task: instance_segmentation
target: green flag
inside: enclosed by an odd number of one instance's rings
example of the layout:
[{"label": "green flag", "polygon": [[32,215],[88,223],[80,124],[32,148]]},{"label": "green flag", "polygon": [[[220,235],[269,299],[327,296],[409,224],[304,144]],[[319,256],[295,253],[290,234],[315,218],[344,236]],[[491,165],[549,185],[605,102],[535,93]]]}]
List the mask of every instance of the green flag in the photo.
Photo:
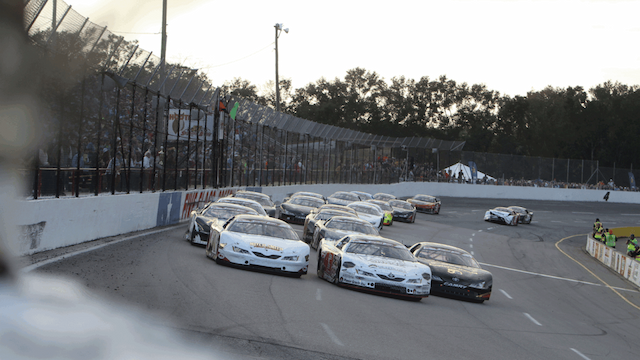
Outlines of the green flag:
[{"label": "green flag", "polygon": [[229,114],[230,114],[230,117],[235,121],[236,116],[239,105],[239,104],[240,103],[236,102],[235,103]]}]

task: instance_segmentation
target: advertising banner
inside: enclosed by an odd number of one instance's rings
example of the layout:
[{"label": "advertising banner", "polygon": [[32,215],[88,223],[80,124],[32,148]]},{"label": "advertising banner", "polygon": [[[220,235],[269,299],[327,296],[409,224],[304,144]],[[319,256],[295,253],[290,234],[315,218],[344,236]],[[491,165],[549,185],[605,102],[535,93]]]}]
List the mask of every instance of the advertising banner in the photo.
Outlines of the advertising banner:
[{"label": "advertising banner", "polygon": [[201,140],[206,138],[207,141],[213,141],[214,122],[212,114],[207,114],[200,110],[196,109],[188,110],[190,109],[170,109],[169,111],[168,128],[168,140],[174,140],[178,139],[185,141],[189,139],[189,132],[191,133],[190,138],[192,140],[200,139]]}]

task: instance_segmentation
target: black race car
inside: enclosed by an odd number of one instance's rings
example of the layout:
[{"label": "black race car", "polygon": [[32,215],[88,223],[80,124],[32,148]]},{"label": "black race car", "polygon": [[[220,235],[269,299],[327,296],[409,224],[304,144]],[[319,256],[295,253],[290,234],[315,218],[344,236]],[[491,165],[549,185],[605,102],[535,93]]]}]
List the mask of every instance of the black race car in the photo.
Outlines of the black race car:
[{"label": "black race car", "polygon": [[[311,242],[316,223],[326,221],[330,219],[334,216],[345,216],[357,218],[358,217],[355,211],[351,212],[348,212],[337,209],[329,208],[325,208],[318,211],[312,211],[306,218],[304,223],[302,240],[308,243]],[[345,207],[347,209],[352,210],[352,209]]]},{"label": "black race car", "polygon": [[237,215],[243,214],[260,215],[257,211],[249,207],[228,203],[211,202],[201,209],[195,210],[191,212],[191,217],[188,228],[185,234],[185,239],[192,244],[205,245],[207,244],[212,227],[217,227],[221,228],[227,220]]},{"label": "black race car", "polygon": [[432,294],[471,300],[475,302],[482,302],[490,299],[492,288],[492,274],[485,270],[481,269],[477,261],[465,250],[455,247],[438,243],[428,242],[421,242],[411,246],[410,250],[419,261],[430,266],[432,273]]},{"label": "black race car", "polygon": [[276,217],[287,222],[302,224],[305,222],[306,217],[312,210],[324,205],[324,200],[315,197],[307,196],[296,196],[283,203],[278,205],[276,209]]},{"label": "black race car", "polygon": [[411,223],[415,223],[416,214],[417,210],[412,204],[403,200],[394,200],[388,200],[389,205],[393,208],[393,221],[402,221]]}]

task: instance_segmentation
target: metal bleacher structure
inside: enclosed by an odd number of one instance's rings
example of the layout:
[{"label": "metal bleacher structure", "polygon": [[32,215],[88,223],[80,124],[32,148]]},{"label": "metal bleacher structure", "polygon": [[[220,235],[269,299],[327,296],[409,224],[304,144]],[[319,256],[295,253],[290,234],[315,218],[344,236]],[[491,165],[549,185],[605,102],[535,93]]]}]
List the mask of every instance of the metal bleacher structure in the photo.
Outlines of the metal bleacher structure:
[{"label": "metal bleacher structure", "polygon": [[[24,0],[25,28],[32,42],[46,53],[51,62],[66,63],[67,73],[53,74],[44,81],[48,99],[44,103],[48,144],[43,144],[23,173],[30,196],[75,196],[105,193],[121,193],[233,186],[279,185],[295,183],[344,182],[398,182],[405,174],[409,155],[423,162],[432,161],[442,153],[460,152],[466,142],[414,137],[401,138],[376,135],[306,120],[239,98],[224,94],[203,75],[185,66],[163,63],[160,58],[108,30],[91,22],[60,0]],[[227,112],[218,111],[220,104],[230,107],[238,102],[238,111],[234,121]],[[188,128],[185,134],[171,133],[172,126],[177,129]],[[71,84],[68,88],[57,86],[62,82]],[[148,152],[151,160],[143,159]],[[55,86],[46,87],[47,81]]]}]

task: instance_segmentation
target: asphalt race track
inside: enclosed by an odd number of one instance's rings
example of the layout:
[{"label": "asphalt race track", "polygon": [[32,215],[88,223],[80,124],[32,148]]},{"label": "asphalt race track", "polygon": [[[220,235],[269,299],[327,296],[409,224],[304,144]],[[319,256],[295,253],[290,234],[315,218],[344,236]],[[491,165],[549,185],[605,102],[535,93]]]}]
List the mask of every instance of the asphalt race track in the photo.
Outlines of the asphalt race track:
[{"label": "asphalt race track", "polygon": [[[158,322],[173,327],[186,338],[204,345],[221,358],[260,359],[556,359],[638,359],[640,352],[640,294],[634,286],[588,256],[584,250],[585,236],[598,216],[606,227],[640,226],[640,205],[443,198],[441,215],[419,214],[415,224],[396,223],[382,230],[382,235],[410,244],[420,241],[435,241],[467,249],[494,275],[492,298],[483,304],[431,296],[418,303],[369,294],[338,287],[316,277],[317,253],[312,250],[309,274],[298,279],[222,266],[205,257],[203,248],[190,245],[182,239],[187,224],[104,247],[39,267],[34,271],[71,276],[102,296],[138,306],[155,314]],[[531,225],[506,226],[482,221],[485,210],[500,205],[522,205],[534,211],[534,221]],[[293,225],[301,233],[303,226]]]}]

